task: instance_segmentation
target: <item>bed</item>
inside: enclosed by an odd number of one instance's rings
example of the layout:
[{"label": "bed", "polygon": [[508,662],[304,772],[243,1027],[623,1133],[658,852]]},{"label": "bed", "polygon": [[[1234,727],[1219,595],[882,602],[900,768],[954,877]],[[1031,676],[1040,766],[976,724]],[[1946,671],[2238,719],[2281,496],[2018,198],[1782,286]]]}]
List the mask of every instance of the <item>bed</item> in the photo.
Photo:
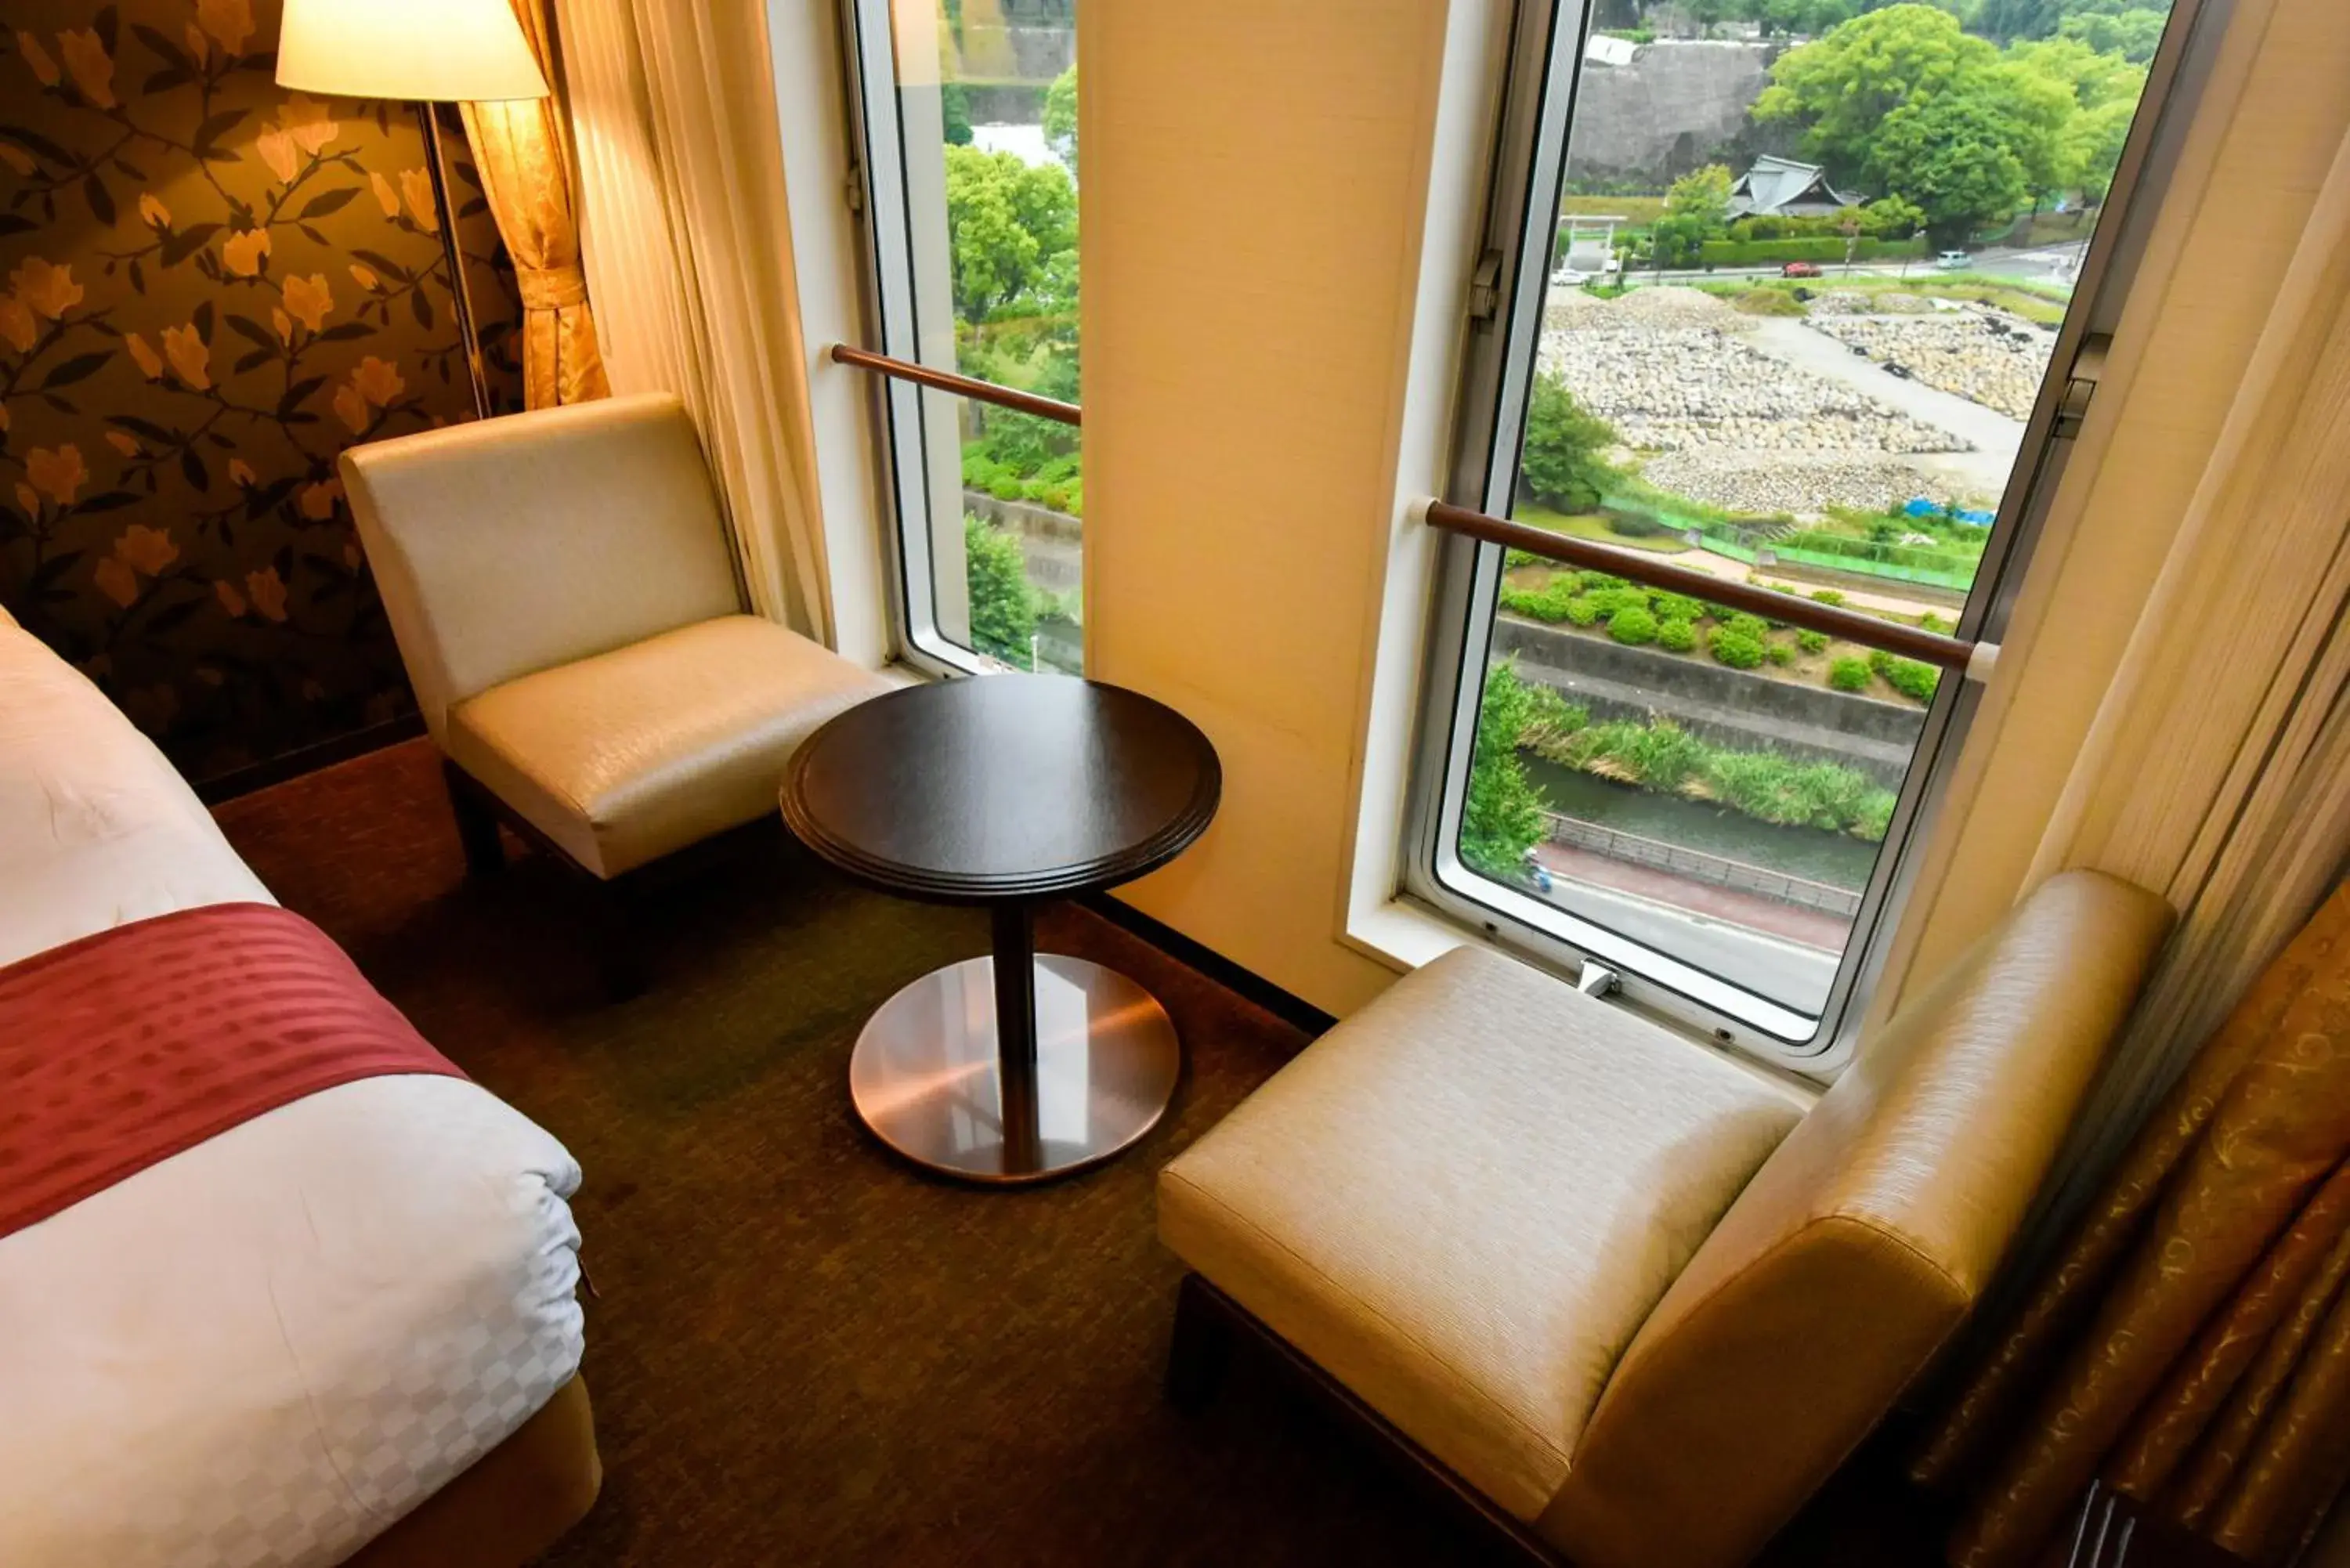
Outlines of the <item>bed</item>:
[{"label": "bed", "polygon": [[[560,1142],[463,1078],[390,1075],[339,1085],[265,1112],[0,1239],[0,1563],[34,1568],[418,1563],[509,1568],[546,1546],[591,1503],[600,1478],[584,1386],[576,1229],[567,1202],[581,1174]],[[125,923],[207,905],[274,902],[163,757],[84,679],[0,614],[0,967]]]}]

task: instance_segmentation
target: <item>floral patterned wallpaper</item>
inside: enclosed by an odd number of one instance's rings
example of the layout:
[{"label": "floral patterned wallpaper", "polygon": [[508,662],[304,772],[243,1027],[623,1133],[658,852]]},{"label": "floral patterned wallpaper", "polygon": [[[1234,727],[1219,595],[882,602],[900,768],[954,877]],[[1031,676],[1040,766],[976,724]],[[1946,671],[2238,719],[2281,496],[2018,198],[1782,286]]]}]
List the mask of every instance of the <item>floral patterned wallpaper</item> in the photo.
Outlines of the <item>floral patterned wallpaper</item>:
[{"label": "floral patterned wallpaper", "polygon": [[[336,475],[341,448],[472,416],[421,131],[411,106],[312,99],[275,86],[275,0],[8,0],[0,57],[0,604],[99,684],[198,781],[400,717],[413,706]],[[520,406],[513,334],[519,305],[453,114],[447,115],[452,196],[500,411]]]}]

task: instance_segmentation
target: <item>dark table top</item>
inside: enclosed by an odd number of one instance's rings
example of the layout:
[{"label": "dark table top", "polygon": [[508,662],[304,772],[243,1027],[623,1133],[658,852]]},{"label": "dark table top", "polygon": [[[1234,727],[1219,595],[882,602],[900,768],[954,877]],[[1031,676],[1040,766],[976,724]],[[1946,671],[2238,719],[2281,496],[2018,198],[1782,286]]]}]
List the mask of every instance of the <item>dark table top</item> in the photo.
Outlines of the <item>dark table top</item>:
[{"label": "dark table top", "polygon": [[1126,689],[1066,676],[1004,674],[946,680],[901,690],[864,702],[829,721],[794,753],[782,789],[782,813],[792,830],[817,854],[850,874],[892,891],[931,899],[974,902],[1063,895],[1130,880],[1170,861],[1206,830],[1221,795],[1221,763],[1204,733],[1171,708]]}]

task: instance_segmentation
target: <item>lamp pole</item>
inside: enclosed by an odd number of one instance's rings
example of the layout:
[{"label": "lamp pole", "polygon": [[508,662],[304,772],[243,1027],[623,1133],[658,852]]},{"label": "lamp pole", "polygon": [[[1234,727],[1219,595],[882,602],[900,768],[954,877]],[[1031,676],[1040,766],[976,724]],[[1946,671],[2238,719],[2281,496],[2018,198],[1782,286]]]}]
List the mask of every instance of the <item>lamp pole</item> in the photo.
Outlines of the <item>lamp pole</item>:
[{"label": "lamp pole", "polygon": [[483,356],[453,207],[448,192],[442,143],[434,103],[418,99],[413,105],[421,126],[424,150],[447,268],[451,275],[452,306],[467,370],[476,419],[485,421],[492,415]]}]

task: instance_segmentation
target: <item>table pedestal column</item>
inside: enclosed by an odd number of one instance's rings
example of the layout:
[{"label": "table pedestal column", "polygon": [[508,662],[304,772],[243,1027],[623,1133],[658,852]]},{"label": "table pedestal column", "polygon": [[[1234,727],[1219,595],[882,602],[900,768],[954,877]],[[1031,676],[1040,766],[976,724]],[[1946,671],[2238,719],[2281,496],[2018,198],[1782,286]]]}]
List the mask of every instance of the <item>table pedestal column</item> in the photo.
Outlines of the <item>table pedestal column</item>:
[{"label": "table pedestal column", "polygon": [[852,1099],[861,1121],[881,1140],[913,1162],[942,1175],[988,1183],[1032,1182],[1079,1170],[1110,1158],[1146,1134],[1164,1114],[1180,1072],[1180,1049],[1171,1022],[1157,1001],[1133,981],[1090,961],[1034,951],[1032,905],[1011,900],[993,907],[993,954],[948,966],[914,981],[881,1006],[859,1034],[849,1071]]}]

